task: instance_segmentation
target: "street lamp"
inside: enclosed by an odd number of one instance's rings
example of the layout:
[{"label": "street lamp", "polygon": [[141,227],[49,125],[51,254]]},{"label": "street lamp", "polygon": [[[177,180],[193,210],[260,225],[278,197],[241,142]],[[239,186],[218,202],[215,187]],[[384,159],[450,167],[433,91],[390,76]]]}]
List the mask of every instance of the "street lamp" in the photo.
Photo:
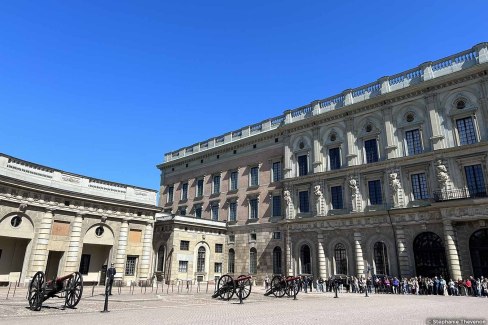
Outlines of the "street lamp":
[{"label": "street lamp", "polygon": [[365,297],[369,297],[368,292],[368,281],[369,275],[371,268],[371,267],[368,263],[367,268],[365,272],[366,273],[365,290]]}]

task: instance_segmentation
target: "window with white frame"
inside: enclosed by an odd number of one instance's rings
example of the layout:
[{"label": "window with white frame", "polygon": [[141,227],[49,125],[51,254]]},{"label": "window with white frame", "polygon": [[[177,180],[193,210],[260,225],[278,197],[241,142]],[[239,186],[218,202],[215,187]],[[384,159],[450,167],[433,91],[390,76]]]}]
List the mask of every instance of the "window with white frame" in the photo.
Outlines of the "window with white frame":
[{"label": "window with white frame", "polygon": [[370,163],[377,162],[379,159],[378,150],[377,139],[375,138],[373,139],[365,140],[364,143],[364,151],[365,155],[366,163]]},{"label": "window with white frame", "polygon": [[298,165],[298,176],[304,176],[308,174],[308,155],[300,155],[297,157]]},{"label": "window with white frame", "polygon": [[178,271],[181,273],[187,273],[188,271],[188,261],[184,261],[180,260],[179,262],[179,266]]},{"label": "window with white frame", "polygon": [[237,217],[237,203],[236,201],[233,201],[229,202],[229,221],[233,222],[236,221]]},{"label": "window with white frame", "polygon": [[405,132],[405,137],[407,148],[407,153],[409,156],[419,154],[423,151],[422,147],[421,134],[419,129],[414,129]]},{"label": "window with white frame", "polygon": [[298,192],[299,196],[299,212],[302,213],[309,213],[310,211],[309,195],[309,191],[307,190],[303,191],[300,191]]},{"label": "window with white frame", "polygon": [[281,180],[282,178],[281,162],[279,161],[275,161],[277,162],[273,162],[272,167],[272,180],[273,182],[277,182]]},{"label": "window with white frame", "polygon": [[250,168],[249,178],[250,176],[249,182],[249,186],[258,186],[259,184],[259,167],[257,166],[253,167]]},{"label": "window with white frame", "polygon": [[205,272],[205,265],[206,251],[205,247],[201,246],[198,250],[197,261],[197,272],[201,273]]},{"label": "window with white frame", "polygon": [[222,263],[220,262],[215,262],[214,267],[214,272],[217,273],[222,273]]},{"label": "window with white frame", "polygon": [[281,238],[281,232],[279,231],[275,231],[277,232],[273,232],[272,238],[276,240],[282,239]]},{"label": "window with white frame", "polygon": [[196,191],[196,197],[202,197],[204,193],[204,180],[203,178],[199,178],[198,180],[197,178]]},{"label": "window with white frame", "polygon": [[130,276],[134,276],[135,274],[136,267],[137,263],[137,256],[127,256],[125,270],[125,275]]},{"label": "window with white frame", "polygon": [[249,219],[258,219],[258,199],[256,198],[250,198],[249,201]]},{"label": "window with white frame", "polygon": [[167,196],[167,203],[172,203],[173,201],[174,190],[174,186],[170,186],[168,187]]},{"label": "window with white frame", "polygon": [[469,193],[469,197],[486,197],[486,189],[485,185],[484,180],[482,165],[478,164],[476,165],[464,166],[465,173],[466,179],[466,183]]},{"label": "window with white frame", "polygon": [[381,181],[379,180],[371,180],[373,181],[368,181],[369,199],[370,205],[378,205],[382,204],[382,200]]},{"label": "window with white frame", "polygon": [[188,183],[183,183],[182,185],[181,196],[181,200],[187,200],[188,196]]},{"label": "window with white frame", "polygon": [[329,154],[329,162],[330,170],[333,170],[340,169],[341,165],[341,159],[340,148],[338,147],[334,147],[336,148],[329,148],[328,152]]},{"label": "window with white frame", "polygon": [[464,145],[473,144],[478,142],[475,126],[472,115],[464,118],[461,118],[456,120],[456,126],[459,139],[459,143],[460,145]]},{"label": "window with white frame", "polygon": [[237,190],[238,188],[238,171],[231,171],[229,176],[230,180],[229,190],[232,191]]},{"label": "window with white frame", "polygon": [[213,190],[212,192],[213,194],[217,194],[220,193],[220,186],[221,176],[219,175],[214,175],[213,178],[212,182],[213,186]]},{"label": "window with white frame", "polygon": [[273,195],[272,198],[272,217],[277,217],[281,216],[281,195]]},{"label": "window with white frame", "polygon": [[342,186],[332,186],[330,187],[331,195],[331,201],[332,209],[343,209],[343,199]]},{"label": "window with white frame", "polygon": [[219,204],[215,202],[211,204],[211,217],[213,221],[218,221],[219,219]]},{"label": "window with white frame", "polygon": [[412,188],[412,192],[414,199],[415,200],[419,200],[428,199],[428,194],[426,177],[425,173],[418,173],[416,174],[412,174],[411,177]]}]

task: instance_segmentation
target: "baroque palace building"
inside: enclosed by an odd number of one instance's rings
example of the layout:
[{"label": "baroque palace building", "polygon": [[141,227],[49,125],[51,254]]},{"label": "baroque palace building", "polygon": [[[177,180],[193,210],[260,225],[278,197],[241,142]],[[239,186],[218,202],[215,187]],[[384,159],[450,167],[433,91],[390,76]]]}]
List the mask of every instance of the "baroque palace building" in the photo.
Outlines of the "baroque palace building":
[{"label": "baroque palace building", "polygon": [[470,49],[433,62],[426,62],[414,68],[288,111],[284,114],[166,154],[163,163],[158,166],[162,173],[159,205],[168,216],[155,223],[154,249],[158,251],[158,271],[169,279],[211,279],[223,273],[256,275],[259,282],[267,274],[310,274],[324,278],[337,274],[363,276],[369,268],[371,273],[401,276],[442,276],[455,278],[488,275],[488,201],[486,187],[488,176],[488,43],[481,43]]},{"label": "baroque palace building", "polygon": [[117,270],[116,280],[122,280],[126,283],[141,280],[146,280],[152,276],[155,260],[152,246],[153,228],[156,213],[160,210],[156,205],[156,191],[126,185],[78,175],[25,161],[0,153],[0,283],[11,282],[27,283],[37,271],[44,271],[48,279],[78,271],[82,273],[85,282],[104,284],[107,267],[112,262]]}]

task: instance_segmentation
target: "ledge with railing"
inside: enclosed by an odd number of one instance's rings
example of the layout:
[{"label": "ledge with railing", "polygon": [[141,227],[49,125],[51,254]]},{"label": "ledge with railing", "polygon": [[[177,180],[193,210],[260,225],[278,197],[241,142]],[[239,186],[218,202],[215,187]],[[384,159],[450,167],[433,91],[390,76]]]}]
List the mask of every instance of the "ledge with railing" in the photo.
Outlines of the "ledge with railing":
[{"label": "ledge with railing", "polygon": [[481,187],[476,189],[469,190],[466,186],[465,188],[458,189],[444,190],[434,191],[433,196],[433,200],[436,202],[440,202],[450,200],[464,199],[473,198],[482,198],[488,196],[485,187]]}]

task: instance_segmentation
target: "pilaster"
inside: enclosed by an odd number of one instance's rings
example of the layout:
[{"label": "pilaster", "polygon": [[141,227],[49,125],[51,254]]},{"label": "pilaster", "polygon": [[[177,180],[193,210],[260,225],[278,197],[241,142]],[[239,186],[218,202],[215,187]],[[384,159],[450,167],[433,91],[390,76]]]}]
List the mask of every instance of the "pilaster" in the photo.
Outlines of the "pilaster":
[{"label": "pilaster", "polygon": [[444,227],[445,245],[446,253],[448,260],[451,278],[454,280],[461,278],[461,271],[458,251],[456,243],[456,236],[452,224],[451,220],[444,220],[443,223]]},{"label": "pilaster", "polygon": [[119,238],[117,246],[116,257],[115,261],[114,266],[117,271],[115,278],[121,280],[123,276],[125,267],[125,262],[127,245],[128,241],[128,234],[129,228],[128,219],[124,219],[121,225],[119,234]]},{"label": "pilaster", "polygon": [[75,217],[71,227],[70,240],[66,259],[65,266],[65,273],[71,273],[79,271],[79,265],[81,238],[83,215],[78,213]]},{"label": "pilaster", "polygon": [[319,276],[323,279],[327,279],[326,261],[325,256],[324,243],[325,241],[324,236],[322,233],[318,233],[320,234],[317,234],[318,248],[318,258]]},{"label": "pilaster", "polygon": [[413,275],[410,269],[409,264],[409,256],[406,247],[406,238],[404,230],[402,227],[396,227],[395,231],[396,233],[396,242],[398,254],[398,260],[400,269],[399,272],[399,276],[403,277],[407,276],[411,276]]},{"label": "pilaster", "polygon": [[432,133],[432,137],[430,138],[431,142],[431,146],[433,150],[443,149],[444,145],[443,144],[444,135],[442,133],[441,129],[441,125],[438,111],[437,106],[437,94],[433,94],[425,97],[426,109],[429,116],[430,126]]},{"label": "pilaster", "polygon": [[396,152],[397,146],[395,140],[394,134],[395,130],[393,124],[392,111],[392,107],[388,107],[383,110],[383,112],[386,135],[387,144],[386,148],[387,158],[390,159],[397,157]]},{"label": "pilaster", "polygon": [[48,254],[48,247],[54,215],[52,210],[48,209],[44,214],[38,231],[38,235],[32,257],[31,267],[29,269],[29,276],[32,277],[36,272],[40,271],[44,272],[46,270]]},{"label": "pilaster", "polygon": [[144,234],[143,245],[143,250],[140,262],[139,270],[138,275],[140,280],[147,280],[149,277],[149,273],[151,253],[152,242],[153,232],[153,228],[152,223],[148,223],[145,228]]},{"label": "pilaster", "polygon": [[356,277],[360,277],[364,275],[364,262],[362,249],[361,245],[361,241],[362,237],[361,238],[361,233],[355,230],[354,235],[354,247],[356,258]]}]

